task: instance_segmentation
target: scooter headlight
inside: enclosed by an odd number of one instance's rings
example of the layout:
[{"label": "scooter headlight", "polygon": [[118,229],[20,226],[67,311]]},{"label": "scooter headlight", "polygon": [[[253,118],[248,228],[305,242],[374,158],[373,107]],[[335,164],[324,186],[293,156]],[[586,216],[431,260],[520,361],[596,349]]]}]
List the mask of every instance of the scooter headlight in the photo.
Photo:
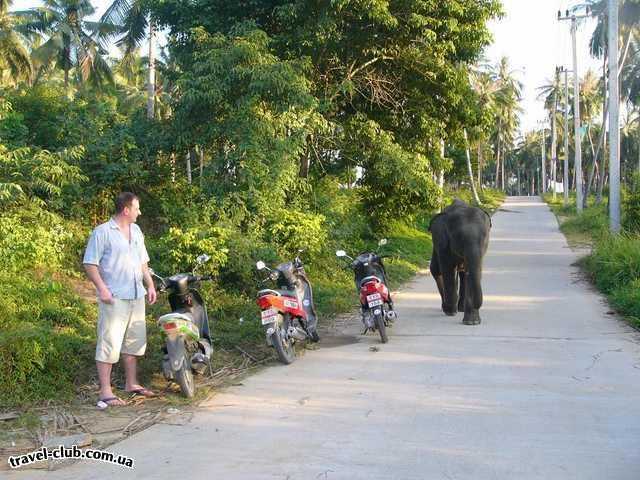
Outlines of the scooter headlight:
[{"label": "scooter headlight", "polygon": [[272,281],[276,281],[277,280],[279,276],[279,272],[276,270],[275,270],[271,272],[269,276]]}]

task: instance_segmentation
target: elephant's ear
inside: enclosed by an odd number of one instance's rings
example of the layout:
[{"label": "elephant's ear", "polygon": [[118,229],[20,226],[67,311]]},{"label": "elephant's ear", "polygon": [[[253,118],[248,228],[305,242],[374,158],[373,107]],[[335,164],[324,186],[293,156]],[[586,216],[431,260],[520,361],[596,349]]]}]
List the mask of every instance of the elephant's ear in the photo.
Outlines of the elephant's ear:
[{"label": "elephant's ear", "polygon": [[428,227],[428,231],[431,232],[432,225],[435,220],[440,217],[446,214],[443,212],[434,216],[431,220]]}]

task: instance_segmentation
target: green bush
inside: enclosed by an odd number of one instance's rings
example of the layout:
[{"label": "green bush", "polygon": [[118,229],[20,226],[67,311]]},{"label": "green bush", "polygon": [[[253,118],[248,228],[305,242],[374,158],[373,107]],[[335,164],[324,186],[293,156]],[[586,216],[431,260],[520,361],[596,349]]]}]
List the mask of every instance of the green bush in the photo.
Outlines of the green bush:
[{"label": "green bush", "polygon": [[623,190],[623,227],[627,232],[634,233],[640,233],[640,172],[635,172],[630,183],[627,188]]},{"label": "green bush", "polygon": [[3,286],[3,293],[0,297],[0,375],[0,409],[39,402],[44,399],[61,400],[72,398],[75,393],[74,382],[87,378],[93,371],[88,369],[92,362],[95,345],[95,310],[88,306],[69,290],[68,286],[54,280],[47,274],[35,279],[33,273],[10,274],[2,272],[0,276],[0,282]]}]

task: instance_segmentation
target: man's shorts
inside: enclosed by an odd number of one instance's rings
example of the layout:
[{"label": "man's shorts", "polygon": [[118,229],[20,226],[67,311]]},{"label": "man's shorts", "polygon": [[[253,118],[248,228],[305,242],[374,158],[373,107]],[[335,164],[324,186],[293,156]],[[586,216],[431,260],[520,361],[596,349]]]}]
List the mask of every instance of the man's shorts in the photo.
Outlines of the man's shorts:
[{"label": "man's shorts", "polygon": [[145,303],[145,297],[133,300],[113,299],[113,303],[109,304],[98,301],[99,311],[97,326],[97,342],[95,359],[101,362],[114,364],[118,362],[121,353],[138,356],[145,354],[146,344]]}]

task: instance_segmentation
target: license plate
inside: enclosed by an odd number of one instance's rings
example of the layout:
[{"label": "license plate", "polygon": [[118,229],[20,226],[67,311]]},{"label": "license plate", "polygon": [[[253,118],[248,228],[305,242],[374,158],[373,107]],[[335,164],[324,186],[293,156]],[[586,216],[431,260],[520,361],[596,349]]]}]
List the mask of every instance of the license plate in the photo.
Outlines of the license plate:
[{"label": "license plate", "polygon": [[297,309],[298,307],[298,303],[294,301],[286,300],[284,300],[284,305],[289,308],[293,308]]},{"label": "license plate", "polygon": [[368,305],[370,308],[384,304],[382,300],[373,300],[368,302]]},{"label": "license plate", "polygon": [[278,310],[274,309],[275,308],[271,308],[264,310],[261,312],[261,316],[262,324],[265,325],[273,323],[277,321]]},{"label": "license plate", "polygon": [[381,298],[381,294],[379,293],[375,293],[367,296],[367,300],[370,302],[374,300],[380,300]]}]

